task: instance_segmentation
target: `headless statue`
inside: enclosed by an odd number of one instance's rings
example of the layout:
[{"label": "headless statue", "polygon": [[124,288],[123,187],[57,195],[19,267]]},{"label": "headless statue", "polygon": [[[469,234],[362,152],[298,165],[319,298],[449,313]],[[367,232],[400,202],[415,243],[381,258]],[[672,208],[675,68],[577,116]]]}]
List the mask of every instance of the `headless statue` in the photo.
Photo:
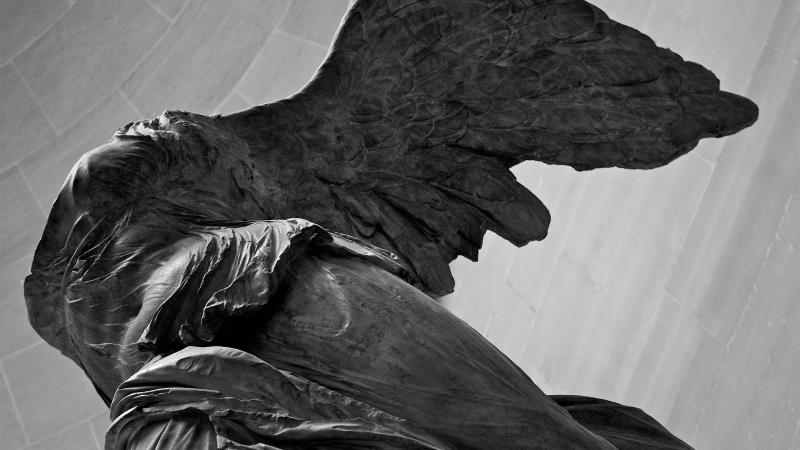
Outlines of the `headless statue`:
[{"label": "headless statue", "polygon": [[507,170],[525,160],[569,165],[580,171],[610,166],[645,170],[663,165],[691,150],[701,138],[733,134],[755,122],[758,108],[745,98],[719,90],[719,81],[706,69],[654,44],[647,36],[609,19],[600,9],[580,0],[426,1],[360,0],[353,5],[322,68],[303,90],[289,99],[216,118],[176,111],[120,128],[110,143],[84,155],[73,168],[51,211],[24,289],[32,323],[40,335],[83,369],[110,408],[113,422],[106,436],[106,449],[351,449],[689,448],[642,411],[604,400],[573,396],[546,396],[523,372],[488,341],[432,299],[455,287],[448,264],[459,255],[475,260],[487,229],[519,246],[545,237],[549,223],[548,209]]}]

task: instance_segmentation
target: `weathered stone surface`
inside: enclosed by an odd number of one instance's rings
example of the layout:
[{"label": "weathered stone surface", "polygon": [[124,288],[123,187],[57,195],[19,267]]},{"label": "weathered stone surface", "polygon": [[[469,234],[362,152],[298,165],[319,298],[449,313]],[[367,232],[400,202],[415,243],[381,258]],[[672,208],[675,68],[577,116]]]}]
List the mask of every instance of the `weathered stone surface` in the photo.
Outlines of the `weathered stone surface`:
[{"label": "weathered stone surface", "polygon": [[[648,169],[664,165],[692,149],[701,138],[731,134],[754,122],[758,109],[746,99],[720,90],[716,77],[579,0],[529,5],[441,0],[406,4],[357,2],[329,57],[311,84],[293,98],[230,115],[209,117],[177,110],[121,128],[112,142],[81,157],[55,201],[24,289],[33,325],[43,338],[80,364],[116,418],[107,438],[109,447],[162,436],[199,449],[218,445],[296,445],[323,440],[342,447],[373,440],[379,445],[433,448],[608,448],[633,441],[661,448],[687,448],[640,410],[597,399],[545,396],[528,377],[493,345],[426,295],[449,293],[454,283],[447,264],[459,255],[475,259],[487,230],[517,246],[545,237],[550,219],[546,206],[515,180],[508,168],[528,159],[584,170],[605,167]],[[187,77],[209,64],[192,44],[228,38],[227,28],[254,26],[255,21],[210,2],[186,8],[170,31],[187,51],[168,55]],[[560,299],[559,287],[581,284],[583,293],[557,322],[534,329],[547,336],[549,326],[587,328],[595,318],[604,269],[575,264],[568,247],[548,291]],[[149,75],[121,88],[142,111],[169,99],[168,83],[182,89],[155,58],[138,69]],[[534,333],[520,359],[531,365],[543,360],[548,382],[573,368],[582,339],[569,335],[560,354],[544,348]],[[220,104],[218,86],[231,86],[230,71],[219,77],[211,70],[208,98],[197,99],[197,107]],[[213,27],[201,35],[180,26],[182,19],[197,16]],[[171,419],[142,430],[154,413]],[[519,354],[523,347],[506,339],[508,351]],[[277,408],[298,420],[287,421],[273,413]],[[24,383],[19,372],[10,372],[13,383]],[[534,312],[520,301],[520,312]],[[502,336],[490,323],[487,332]]]}]

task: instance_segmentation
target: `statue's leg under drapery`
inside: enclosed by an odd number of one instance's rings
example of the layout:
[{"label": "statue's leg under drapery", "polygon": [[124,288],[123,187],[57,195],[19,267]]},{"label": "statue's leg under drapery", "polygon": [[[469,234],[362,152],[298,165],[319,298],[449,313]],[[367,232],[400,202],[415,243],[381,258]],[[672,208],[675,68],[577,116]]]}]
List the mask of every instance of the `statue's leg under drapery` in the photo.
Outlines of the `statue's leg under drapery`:
[{"label": "statue's leg under drapery", "polygon": [[287,288],[271,311],[236,345],[280,368],[328,387],[348,396],[415,423],[433,435],[456,448],[612,448],[608,441],[624,446],[629,441],[646,448],[652,443],[665,446],[651,448],[690,448],[641,411],[604,401],[582,402],[577,398],[557,397],[555,402],[541,391],[526,374],[481,335],[426,295],[379,267],[359,259],[319,254],[296,262],[288,271]]},{"label": "statue's leg under drapery", "polygon": [[119,429],[120,436],[112,437],[114,444],[105,448],[132,450],[166,450],[175,449],[208,450],[218,450],[217,434],[208,416],[199,411],[186,410],[165,419],[150,421],[148,416],[142,417],[142,422],[134,425],[129,424],[125,427]]},{"label": "statue's leg under drapery", "polygon": [[597,398],[569,395],[552,395],[551,398],[562,407],[566,409],[575,420],[590,431],[602,437],[619,449],[626,450],[674,450],[691,449],[689,445],[677,438],[653,418],[640,409]]},{"label": "statue's leg under drapery", "polygon": [[[248,353],[225,347],[189,347],[170,356],[150,363],[120,387],[112,405],[113,424],[107,434],[106,449],[144,450],[175,449],[210,450],[219,448],[270,449],[318,448],[382,449],[440,449],[463,448],[437,439],[410,421],[399,418],[302,378],[280,370]],[[552,396],[577,422],[618,449],[686,449],[690,448],[641,410],[594,398],[574,396]],[[506,448],[502,428],[495,437],[486,436],[493,448]],[[530,448],[568,448],[542,446],[540,436],[530,434]]]},{"label": "statue's leg under drapery", "polygon": [[120,386],[111,405],[112,424],[106,436],[106,449],[144,450],[267,449],[331,448],[344,449],[452,449],[406,419],[396,417],[303,378],[278,369],[248,353],[228,347],[206,347],[188,347],[169,356],[151,362]]},{"label": "statue's leg under drapery", "polygon": [[[235,228],[213,228],[180,241],[158,254],[147,279],[160,281],[149,290],[136,290],[146,305],[132,323],[124,348],[134,347],[150,355],[150,359],[122,377],[112,400],[113,423],[107,438],[107,449],[210,448],[291,448],[578,449],[631,448],[687,448],[642,412],[593,399],[550,398],[517,366],[472,328],[405,280],[394,261],[377,251],[302,222],[263,222]],[[182,280],[173,291],[156,290],[170,280]],[[73,302],[74,314],[85,312],[79,308],[104,303]]]}]

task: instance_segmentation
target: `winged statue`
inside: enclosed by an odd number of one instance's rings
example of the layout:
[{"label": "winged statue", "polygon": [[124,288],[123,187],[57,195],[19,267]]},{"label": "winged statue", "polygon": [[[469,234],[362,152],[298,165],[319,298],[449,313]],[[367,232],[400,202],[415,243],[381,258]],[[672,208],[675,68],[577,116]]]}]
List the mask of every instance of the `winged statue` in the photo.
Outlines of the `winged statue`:
[{"label": "winged statue", "polygon": [[547,208],[508,171],[527,159],[585,170],[606,167],[648,169],[666,164],[693,149],[700,139],[736,133],[756,121],[758,108],[746,98],[719,90],[719,80],[707,69],[655,44],[648,36],[608,18],[599,8],[580,0],[359,0],[352,5],[316,78],[293,97],[222,117],[172,111],[121,127],[109,143],[85,154],[73,167],[51,210],[24,288],[30,319],[38,334],[81,367],[109,406],[112,422],[106,436],[106,449],[417,449],[616,449],[682,449],[690,447],[641,410],[598,398],[545,395],[527,375],[482,336],[433,300],[455,288],[448,264],[460,255],[476,260],[487,229],[518,246],[546,237],[550,218]]}]

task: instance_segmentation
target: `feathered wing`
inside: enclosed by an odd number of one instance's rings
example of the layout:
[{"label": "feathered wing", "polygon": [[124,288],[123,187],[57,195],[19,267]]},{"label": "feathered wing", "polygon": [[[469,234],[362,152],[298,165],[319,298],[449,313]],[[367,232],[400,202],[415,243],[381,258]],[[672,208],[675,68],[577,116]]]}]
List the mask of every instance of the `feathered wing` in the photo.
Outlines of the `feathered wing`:
[{"label": "feathered wing", "polygon": [[[248,141],[256,167],[264,174],[287,178],[281,201],[269,198],[279,217],[301,216],[334,230],[358,236],[398,254],[416,273],[426,290],[437,295],[451,292],[454,284],[447,264],[460,254],[475,259],[487,229],[518,245],[545,237],[550,217],[544,205],[517,181],[507,168],[527,159],[573,166],[577,171],[610,166],[645,169],[660,166],[691,150],[701,138],[730,135],[755,122],[757,106],[743,97],[720,91],[717,78],[704,68],[654,44],[646,35],[609,19],[601,10],[581,0],[447,0],[419,1],[361,0],[353,6],[340,30],[331,53],[313,81],[302,92],[285,101],[256,108],[223,118]],[[279,175],[275,166],[285,166]]]}]

